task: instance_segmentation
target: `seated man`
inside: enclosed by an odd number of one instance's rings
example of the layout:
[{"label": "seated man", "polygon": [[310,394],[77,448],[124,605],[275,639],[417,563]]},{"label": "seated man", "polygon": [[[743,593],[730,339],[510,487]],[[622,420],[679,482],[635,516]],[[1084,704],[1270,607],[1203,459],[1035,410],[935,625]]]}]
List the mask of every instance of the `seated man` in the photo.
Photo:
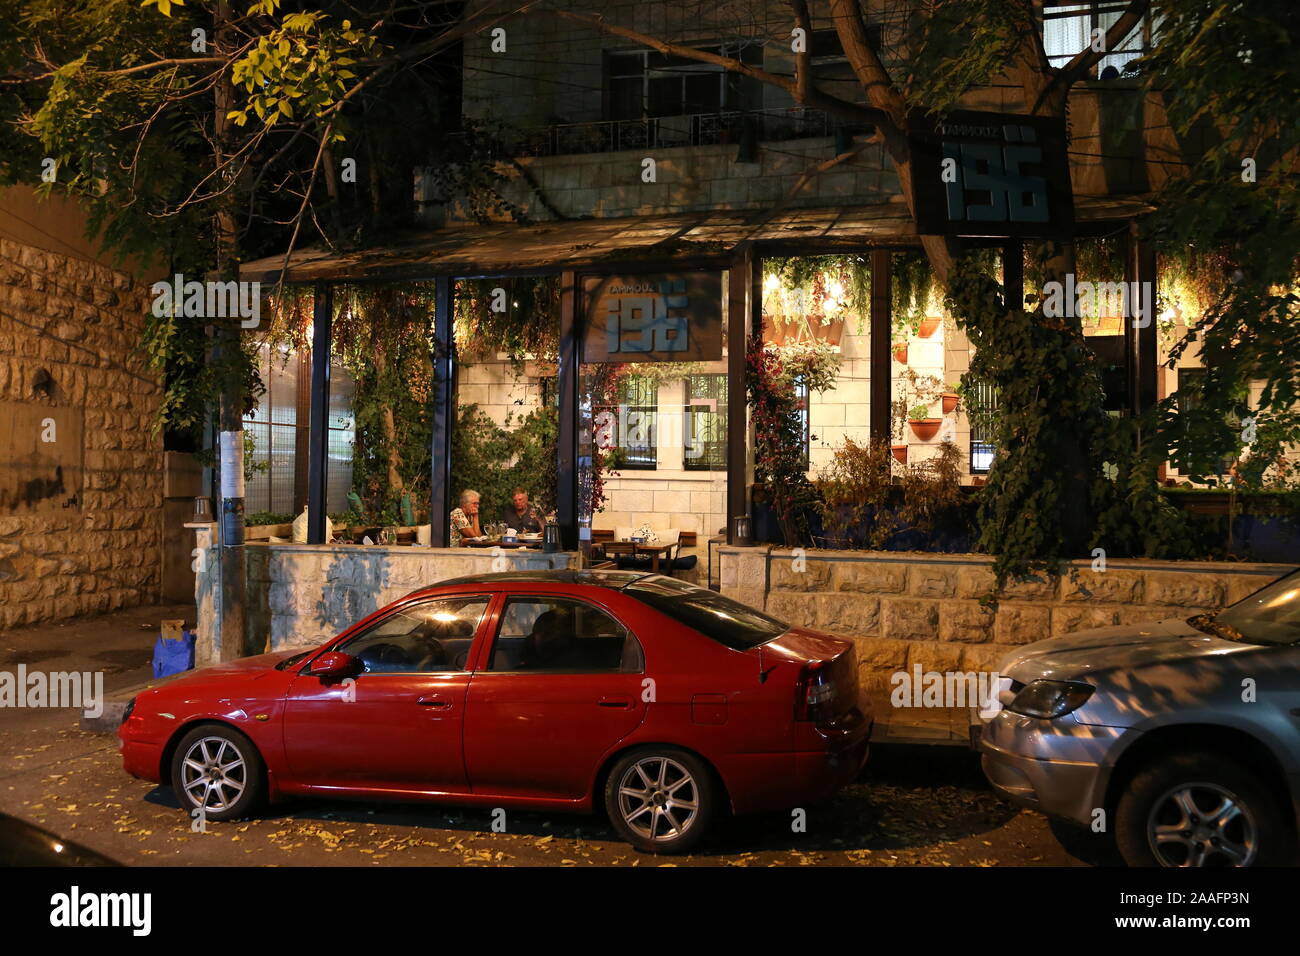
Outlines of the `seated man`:
[{"label": "seated man", "polygon": [[558,609],[552,609],[538,616],[527,639],[517,667],[522,670],[586,670],[586,663],[574,635],[575,619],[571,611],[566,613]]},{"label": "seated man", "polygon": [[535,507],[530,504],[528,492],[520,486],[516,486],[512,491],[512,502],[503,508],[501,520],[508,528],[512,528],[521,533],[533,533],[540,534],[543,528],[544,520]]}]

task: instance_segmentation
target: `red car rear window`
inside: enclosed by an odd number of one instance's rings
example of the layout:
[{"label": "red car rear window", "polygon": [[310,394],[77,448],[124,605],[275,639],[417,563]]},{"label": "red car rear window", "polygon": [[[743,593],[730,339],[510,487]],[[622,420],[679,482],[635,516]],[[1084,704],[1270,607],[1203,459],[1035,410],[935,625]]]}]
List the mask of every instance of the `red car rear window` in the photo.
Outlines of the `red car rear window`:
[{"label": "red car rear window", "polygon": [[667,577],[654,576],[639,579],[625,587],[622,592],[710,638],[736,650],[747,650],[774,639],[790,629],[787,623],[708,589]]}]

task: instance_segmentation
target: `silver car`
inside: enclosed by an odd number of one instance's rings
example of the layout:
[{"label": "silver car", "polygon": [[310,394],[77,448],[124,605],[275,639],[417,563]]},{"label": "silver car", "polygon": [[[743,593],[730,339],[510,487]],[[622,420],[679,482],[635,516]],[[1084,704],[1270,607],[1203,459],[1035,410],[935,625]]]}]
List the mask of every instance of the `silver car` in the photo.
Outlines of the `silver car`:
[{"label": "silver car", "polygon": [[980,742],[984,772],[992,784],[1014,802],[1112,834],[1127,864],[1139,866],[1244,866],[1294,863],[1300,791],[1300,571],[1296,571],[1216,614],[1081,632],[1028,645],[1003,662],[999,711],[986,710]]}]

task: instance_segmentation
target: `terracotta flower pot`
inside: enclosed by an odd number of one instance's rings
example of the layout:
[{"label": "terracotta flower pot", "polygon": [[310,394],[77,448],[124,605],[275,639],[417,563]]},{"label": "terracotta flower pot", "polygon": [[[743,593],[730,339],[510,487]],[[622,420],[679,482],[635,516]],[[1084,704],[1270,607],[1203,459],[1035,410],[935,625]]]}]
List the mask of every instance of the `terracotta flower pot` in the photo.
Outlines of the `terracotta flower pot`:
[{"label": "terracotta flower pot", "polygon": [[945,415],[955,412],[959,403],[959,396],[955,393],[946,392],[941,395],[942,401],[942,410]]},{"label": "terracotta flower pot", "polygon": [[892,352],[894,360],[905,365],[908,360],[908,347],[907,343],[902,343],[894,346]]},{"label": "terracotta flower pot", "polygon": [[905,444],[891,445],[891,451],[895,460],[904,464],[907,462],[907,456],[908,446]]},{"label": "terracotta flower pot", "polygon": [[926,419],[909,419],[908,424],[917,439],[924,442],[933,439],[942,424],[942,418],[928,418]]},{"label": "terracotta flower pot", "polygon": [[941,322],[941,317],[927,317],[921,320],[918,330],[918,337],[929,339],[939,327]]},{"label": "terracotta flower pot", "polygon": [[972,479],[972,486],[976,487],[980,487],[986,484],[986,478],[979,476],[974,476]]}]

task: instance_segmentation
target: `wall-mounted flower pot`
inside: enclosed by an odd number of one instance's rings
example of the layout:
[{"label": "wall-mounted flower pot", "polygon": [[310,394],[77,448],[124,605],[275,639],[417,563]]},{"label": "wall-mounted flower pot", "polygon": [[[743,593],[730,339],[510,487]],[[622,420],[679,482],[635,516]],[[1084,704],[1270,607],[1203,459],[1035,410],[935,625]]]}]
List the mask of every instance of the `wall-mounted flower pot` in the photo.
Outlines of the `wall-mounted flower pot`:
[{"label": "wall-mounted flower pot", "polygon": [[960,400],[959,395],[950,392],[946,392],[941,395],[942,401],[942,408],[945,415],[950,414],[956,411]]},{"label": "wall-mounted flower pot", "polygon": [[904,444],[891,445],[891,451],[894,458],[897,462],[904,464],[907,462],[907,456],[908,446]]},{"label": "wall-mounted flower pot", "polygon": [[908,358],[908,347],[907,343],[901,343],[893,346],[892,352],[894,360],[901,364],[907,364]]},{"label": "wall-mounted flower pot", "polygon": [[972,486],[977,487],[982,486],[986,484],[986,478],[979,476],[973,476],[972,479]]},{"label": "wall-mounted flower pot", "polygon": [[939,327],[941,322],[941,318],[936,316],[923,318],[919,324],[918,333],[918,337],[927,339],[930,338]]},{"label": "wall-mounted flower pot", "polygon": [[908,423],[914,436],[919,440],[925,442],[934,438],[942,424],[942,418],[928,418],[926,419],[909,419]]}]

